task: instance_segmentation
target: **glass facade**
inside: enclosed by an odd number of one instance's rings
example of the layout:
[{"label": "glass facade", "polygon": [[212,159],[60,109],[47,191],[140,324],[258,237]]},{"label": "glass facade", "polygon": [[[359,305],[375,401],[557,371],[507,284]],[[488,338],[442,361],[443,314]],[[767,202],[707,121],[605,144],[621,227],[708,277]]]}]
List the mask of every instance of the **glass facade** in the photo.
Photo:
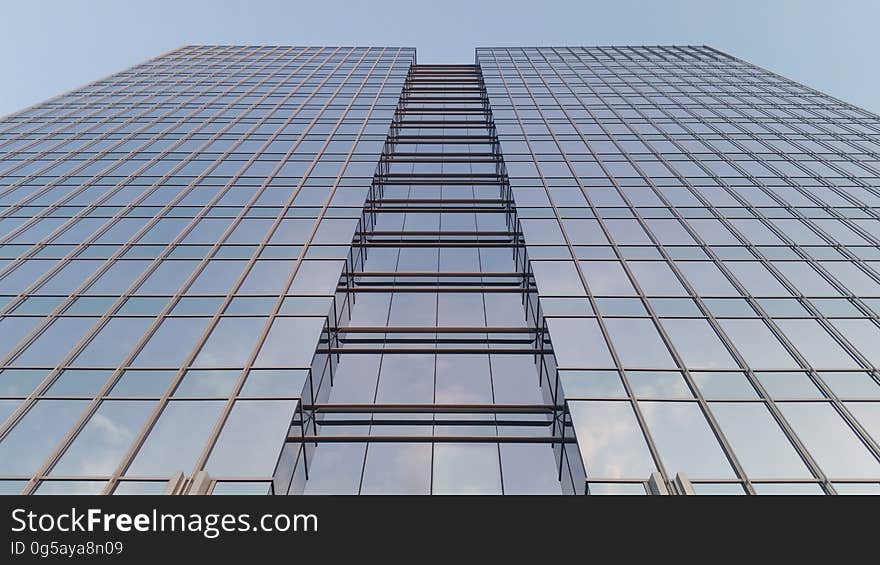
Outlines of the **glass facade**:
[{"label": "glass facade", "polygon": [[415,48],[189,46],[0,120],[0,493],[179,493],[207,480],[202,492],[264,494],[880,494],[880,117],[708,47],[477,48],[475,65],[417,65]]},{"label": "glass facade", "polygon": [[270,492],[280,453],[310,371],[333,298],[409,66],[415,59],[415,49],[196,46],[186,47],[4,119],[0,128],[2,159],[0,207],[0,491],[29,493],[164,492],[171,476],[206,470],[215,482],[214,492]]},{"label": "glass facade", "polygon": [[288,492],[317,494],[561,494],[553,448],[559,441],[554,432],[554,407],[541,391],[551,371],[545,361],[549,355],[538,329],[534,285],[479,68],[472,66],[411,66],[343,276],[331,326],[330,354],[335,353],[332,387],[318,389],[317,402],[303,407],[303,433],[287,449],[308,446]]},{"label": "glass facade", "polygon": [[878,384],[880,289],[880,120],[877,116],[707,47],[477,48],[477,61],[482,70],[556,359],[567,410],[566,431],[578,440],[567,445],[563,465],[573,492],[784,493],[880,493],[880,388]]}]

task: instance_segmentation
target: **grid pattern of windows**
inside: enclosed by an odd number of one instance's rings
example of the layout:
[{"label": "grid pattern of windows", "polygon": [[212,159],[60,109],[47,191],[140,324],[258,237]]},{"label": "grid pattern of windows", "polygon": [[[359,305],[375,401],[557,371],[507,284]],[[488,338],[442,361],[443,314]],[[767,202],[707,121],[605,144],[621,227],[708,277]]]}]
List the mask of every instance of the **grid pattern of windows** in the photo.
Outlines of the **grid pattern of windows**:
[{"label": "grid pattern of windows", "polygon": [[707,47],[609,47],[605,48],[485,48],[477,51],[553,347],[576,444],[567,444],[564,468],[574,491],[595,494],[652,490],[704,493],[880,493],[880,326],[880,119],[876,116]]},{"label": "grid pattern of windows", "polygon": [[208,492],[224,493],[477,493],[880,494],[880,117],[707,47],[478,48],[475,65],[417,66],[414,48],[188,46],[0,120],[0,493],[156,493],[209,476]]},{"label": "grid pattern of windows", "polygon": [[117,493],[162,492],[170,476],[206,470],[216,481],[215,492],[268,492],[290,423],[312,370],[324,370],[320,356],[313,359],[372,179],[409,66],[415,61],[415,49],[375,48],[197,46],[183,48],[0,120],[0,493]]},{"label": "grid pattern of windows", "polygon": [[327,339],[333,356],[332,387],[320,382],[316,403],[304,405],[300,433],[289,438],[293,448],[308,446],[291,480],[290,493],[325,494],[560,494],[555,446],[559,452],[561,429],[551,392],[552,358],[535,321],[538,317],[535,290],[478,67],[473,66],[412,65],[352,250],[351,259],[341,279],[335,318]]}]

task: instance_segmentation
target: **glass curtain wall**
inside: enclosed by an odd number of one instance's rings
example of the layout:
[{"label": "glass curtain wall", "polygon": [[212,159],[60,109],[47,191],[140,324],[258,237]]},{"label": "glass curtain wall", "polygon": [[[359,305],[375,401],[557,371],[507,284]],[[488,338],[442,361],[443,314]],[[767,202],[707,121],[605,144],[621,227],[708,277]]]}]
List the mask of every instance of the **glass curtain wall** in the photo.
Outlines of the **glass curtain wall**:
[{"label": "glass curtain wall", "polygon": [[880,382],[878,378],[880,291],[880,117],[707,47],[479,48],[476,56],[483,73],[541,301],[546,316],[579,454],[570,448],[569,468],[582,466],[580,492],[643,493],[656,472],[655,488],[682,493],[880,493]]},{"label": "glass curtain wall", "polygon": [[188,46],[0,120],[0,493],[162,493],[171,476],[208,471],[214,492],[268,492],[329,311],[339,275],[361,213],[414,50],[390,48]]},{"label": "glass curtain wall", "polygon": [[534,288],[479,72],[475,66],[416,66],[411,68],[354,244],[351,265],[340,281],[339,326],[331,329],[331,353],[338,362],[325,400],[303,407],[306,436],[292,439],[306,444],[307,478],[296,487],[306,494],[492,494],[561,493],[553,447],[561,444],[547,375],[553,371],[544,363],[550,350],[538,328]]}]

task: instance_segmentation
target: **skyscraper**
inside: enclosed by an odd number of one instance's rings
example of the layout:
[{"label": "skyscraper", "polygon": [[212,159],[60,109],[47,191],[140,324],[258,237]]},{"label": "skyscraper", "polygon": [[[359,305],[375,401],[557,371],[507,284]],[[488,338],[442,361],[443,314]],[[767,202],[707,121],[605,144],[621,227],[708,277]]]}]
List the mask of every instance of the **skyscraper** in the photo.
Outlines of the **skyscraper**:
[{"label": "skyscraper", "polygon": [[9,493],[500,494],[880,493],[880,117],[708,47],[477,48],[475,65],[418,65],[414,48],[184,47],[2,120],[0,131],[0,491]]}]

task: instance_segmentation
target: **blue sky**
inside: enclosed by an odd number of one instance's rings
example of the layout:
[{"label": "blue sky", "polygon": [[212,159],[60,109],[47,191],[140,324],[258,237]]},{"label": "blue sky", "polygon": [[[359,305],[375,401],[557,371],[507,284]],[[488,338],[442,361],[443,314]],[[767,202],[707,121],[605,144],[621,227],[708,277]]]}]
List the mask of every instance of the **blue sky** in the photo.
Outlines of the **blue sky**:
[{"label": "blue sky", "polygon": [[666,1],[608,0],[455,0],[427,1],[411,0],[313,1],[286,0],[153,0],[144,3],[125,0],[19,0],[5,2],[0,20],[0,65],[4,86],[0,90],[0,115],[5,115],[185,44],[400,45],[418,47],[419,62],[472,62],[474,46],[527,45],[708,44],[867,109],[880,113],[880,74],[878,69],[880,1],[838,0],[832,3],[809,0],[670,0]]}]

